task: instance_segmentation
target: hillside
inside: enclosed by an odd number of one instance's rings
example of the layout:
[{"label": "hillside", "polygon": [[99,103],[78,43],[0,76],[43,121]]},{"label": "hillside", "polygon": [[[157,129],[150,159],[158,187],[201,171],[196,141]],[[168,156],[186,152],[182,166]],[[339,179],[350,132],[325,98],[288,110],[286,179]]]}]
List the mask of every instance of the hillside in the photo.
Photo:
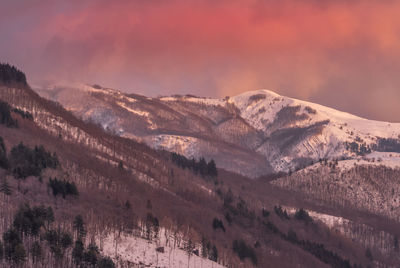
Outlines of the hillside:
[{"label": "hillside", "polygon": [[400,151],[400,124],[368,120],[316,104],[285,97],[268,90],[250,91],[237,96],[223,99],[214,99],[191,96],[176,96],[153,98],[132,94],[125,94],[117,90],[79,84],[72,86],[52,86],[45,89],[41,88],[35,89],[43,96],[58,102],[83,120],[93,122],[118,135],[144,142],[155,149],[164,149],[182,154],[189,158],[198,158],[215,159],[220,167],[251,177],[256,177],[273,173],[294,171],[312,164],[322,159],[348,159],[378,151]]},{"label": "hillside", "polygon": [[[0,262],[1,266],[40,267],[158,267],[341,267],[393,266],[398,263],[398,219],[389,213],[377,213],[375,204],[389,204],[386,200],[373,201],[371,206],[359,206],[353,202],[330,202],[334,197],[344,196],[341,191],[331,191],[329,200],[322,199],[317,194],[326,193],[313,185],[311,193],[307,187],[290,188],[293,183],[284,183],[307,171],[294,172],[289,176],[262,178],[255,180],[219,168],[217,159],[217,170],[209,159],[193,160],[162,150],[155,150],[133,139],[124,137],[101,126],[83,121],[58,104],[40,97],[25,83],[15,81],[0,84],[1,113],[0,136],[0,172],[1,254]],[[186,103],[178,100],[149,99],[141,96],[127,96],[111,90],[108,95],[145,106],[160,105],[163,111],[159,116],[185,116],[169,108],[171,101],[185,107]],[[148,132],[144,116],[139,115],[135,130]],[[365,173],[355,170],[353,178],[356,182],[364,179]],[[215,119],[226,111],[216,107]],[[188,127],[196,117],[194,112],[188,118]],[[230,114],[238,114],[238,108],[231,106]],[[90,91],[100,90],[103,99],[105,90],[90,87]],[[394,156],[380,155],[383,161]],[[237,117],[237,121],[247,125],[242,117]],[[204,107],[193,98],[196,107]],[[371,176],[380,175],[378,168]],[[141,127],[140,118],[145,121]],[[331,180],[338,179],[332,174]]]}]

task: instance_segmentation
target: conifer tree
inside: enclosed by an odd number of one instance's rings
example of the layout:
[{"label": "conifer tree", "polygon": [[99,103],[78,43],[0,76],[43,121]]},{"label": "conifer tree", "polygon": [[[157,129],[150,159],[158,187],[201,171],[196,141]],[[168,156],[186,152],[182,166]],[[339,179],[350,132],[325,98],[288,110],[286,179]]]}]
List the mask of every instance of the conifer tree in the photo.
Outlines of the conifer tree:
[{"label": "conifer tree", "polygon": [[0,185],[0,192],[1,192],[6,195],[8,195],[8,196],[12,194],[12,190],[10,184],[9,186],[8,182],[6,178],[3,178]]},{"label": "conifer tree", "polygon": [[80,215],[77,215],[74,220],[73,225],[75,232],[76,230],[77,236],[78,238],[82,239],[86,234],[85,225],[83,219],[84,218]]},{"label": "conifer tree", "polygon": [[8,162],[6,152],[6,150],[3,139],[4,138],[0,137],[0,168],[8,169]]},{"label": "conifer tree", "polygon": [[75,243],[75,245],[72,252],[72,256],[75,264],[78,266],[82,263],[84,256],[84,246],[82,240],[78,239]]},{"label": "conifer tree", "polygon": [[209,176],[216,176],[214,177],[218,176],[218,173],[215,162],[212,158],[209,163],[207,165],[207,172]]},{"label": "conifer tree", "polygon": [[31,249],[32,260],[34,264],[42,257],[42,248],[39,242],[37,241],[36,241],[32,244]]},{"label": "conifer tree", "polygon": [[0,239],[0,262],[1,262],[4,256],[4,252],[3,245],[2,241]]}]

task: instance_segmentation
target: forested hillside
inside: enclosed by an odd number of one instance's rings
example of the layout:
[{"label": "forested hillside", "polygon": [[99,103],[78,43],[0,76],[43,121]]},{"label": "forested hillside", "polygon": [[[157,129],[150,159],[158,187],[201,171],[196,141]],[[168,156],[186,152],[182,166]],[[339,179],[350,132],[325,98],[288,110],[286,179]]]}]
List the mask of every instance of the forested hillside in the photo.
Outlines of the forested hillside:
[{"label": "forested hillside", "polygon": [[[395,265],[399,259],[392,255],[385,255],[368,244],[349,238],[360,225],[354,224],[353,231],[339,233],[310,212],[317,211],[335,215],[341,211],[328,204],[315,204],[314,200],[307,200],[299,193],[281,189],[268,183],[272,178],[253,180],[218,168],[218,162],[213,160],[191,159],[170,152],[153,150],[144,144],[106,132],[102,127],[81,121],[56,103],[43,99],[33,92],[28,85],[3,81],[0,87],[0,99],[3,103],[2,115],[6,118],[0,125],[0,214],[1,254],[0,264],[5,267],[188,267],[364,267],[376,265]],[[365,219],[368,215],[360,211],[359,217]]]}]

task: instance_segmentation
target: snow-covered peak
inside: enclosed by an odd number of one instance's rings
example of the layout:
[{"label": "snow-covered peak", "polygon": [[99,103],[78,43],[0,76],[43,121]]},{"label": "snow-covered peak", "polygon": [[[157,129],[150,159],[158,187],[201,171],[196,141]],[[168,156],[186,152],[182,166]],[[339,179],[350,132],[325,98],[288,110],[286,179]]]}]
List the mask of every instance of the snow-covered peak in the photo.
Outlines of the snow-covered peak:
[{"label": "snow-covered peak", "polygon": [[243,93],[234,97],[230,98],[229,102],[234,104],[240,111],[242,117],[248,120],[251,125],[257,129],[261,130],[265,130],[268,124],[273,122],[277,114],[283,107],[291,105],[294,101],[292,99],[283,97],[276,93],[272,91],[266,90],[258,90],[256,91],[251,91]]},{"label": "snow-covered peak", "polygon": [[257,129],[264,130],[275,120],[278,113],[284,108],[288,106],[293,107],[299,106],[298,114],[304,113],[307,117],[307,119],[297,121],[294,125],[299,126],[308,125],[317,122],[326,120],[330,121],[330,126],[336,128],[335,132],[340,132],[340,136],[355,136],[359,135],[362,138],[369,139],[377,137],[392,138],[397,138],[400,134],[400,123],[392,123],[365,119],[355,115],[318,104],[293,98],[282,96],[270,90],[258,90],[251,91],[232,97],[230,101],[236,105],[241,112],[241,116],[248,120],[249,123]]},{"label": "snow-covered peak", "polygon": [[231,98],[239,99],[237,98],[249,98],[252,96],[262,94],[266,95],[268,97],[284,97],[274,91],[266,89],[260,89],[258,90],[253,90],[244,92],[237,95]]}]

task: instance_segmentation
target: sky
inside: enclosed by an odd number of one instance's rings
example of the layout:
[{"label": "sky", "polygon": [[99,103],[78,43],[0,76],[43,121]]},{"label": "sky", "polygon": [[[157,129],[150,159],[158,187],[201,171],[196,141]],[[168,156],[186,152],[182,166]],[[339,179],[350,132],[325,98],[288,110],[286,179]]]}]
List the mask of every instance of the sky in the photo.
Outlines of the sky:
[{"label": "sky", "polygon": [[319,103],[371,119],[400,122],[400,1],[392,0],[169,0],[67,0],[0,0],[0,61],[14,64],[26,73],[30,84],[41,85],[52,83],[95,83],[103,86],[152,96],[176,94],[192,94],[200,96],[217,97],[231,96],[250,90],[269,89],[283,95]]}]

